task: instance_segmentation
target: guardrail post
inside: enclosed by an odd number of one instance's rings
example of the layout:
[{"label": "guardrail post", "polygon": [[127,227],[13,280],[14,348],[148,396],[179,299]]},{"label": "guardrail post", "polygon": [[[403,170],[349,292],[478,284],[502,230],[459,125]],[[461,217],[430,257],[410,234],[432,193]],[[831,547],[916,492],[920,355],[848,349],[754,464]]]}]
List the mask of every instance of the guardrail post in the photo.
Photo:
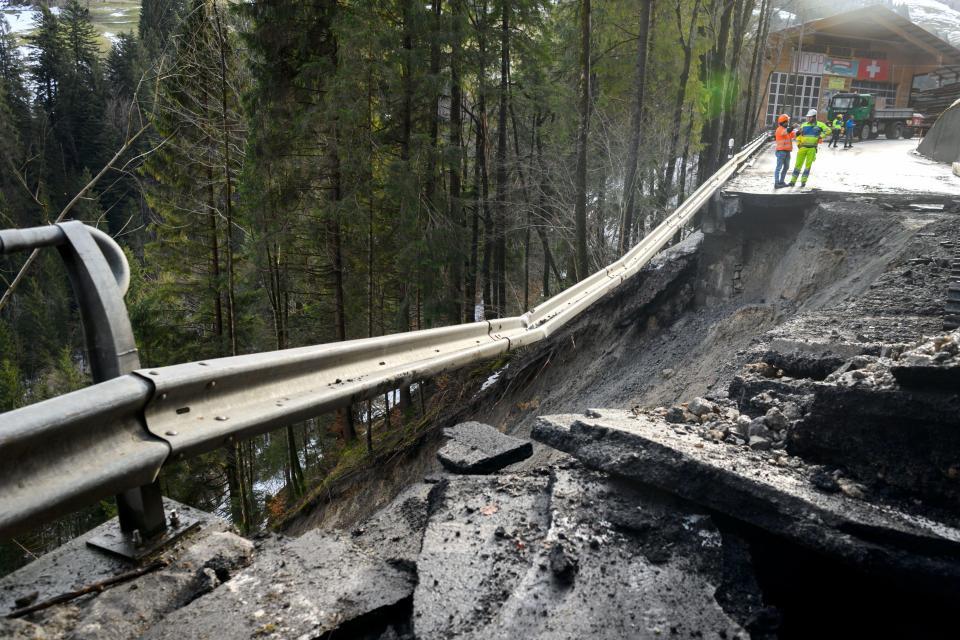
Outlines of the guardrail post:
[{"label": "guardrail post", "polygon": [[[56,246],[66,266],[80,311],[94,383],[98,383],[127,374],[141,366],[131,325],[123,298],[129,284],[129,268],[122,250],[109,236],[76,220],[54,225],[18,230],[0,230],[0,252],[9,253],[47,246]],[[166,530],[166,519],[158,480],[150,484],[126,491],[116,496],[120,529],[132,545],[131,549],[141,546],[141,541],[159,536]],[[119,553],[114,544],[109,550]]]}]

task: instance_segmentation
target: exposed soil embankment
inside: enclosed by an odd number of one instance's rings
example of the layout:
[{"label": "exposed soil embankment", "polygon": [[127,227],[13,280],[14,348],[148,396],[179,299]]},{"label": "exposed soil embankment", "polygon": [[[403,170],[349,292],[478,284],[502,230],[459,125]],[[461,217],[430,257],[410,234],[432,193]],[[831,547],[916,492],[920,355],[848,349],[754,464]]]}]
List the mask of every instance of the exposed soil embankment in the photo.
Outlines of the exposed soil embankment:
[{"label": "exposed soil embankment", "polygon": [[736,372],[763,350],[778,326],[822,311],[850,317],[869,312],[862,324],[866,331],[885,314],[883,300],[878,300],[877,281],[911,267],[914,272],[897,280],[897,290],[882,294],[889,302],[890,323],[902,339],[916,339],[937,329],[947,272],[919,271],[910,260],[922,259],[936,270],[950,251],[939,243],[956,223],[953,216],[886,211],[868,202],[831,202],[807,211],[749,208],[727,222],[725,231],[688,239],[688,250],[676,251],[660,264],[675,276],[650,300],[640,295],[659,271],[643,274],[597,306],[552,341],[516,358],[493,391],[494,401],[476,417],[513,432],[528,433],[535,416],[601,406],[658,406],[701,395],[724,396]]}]

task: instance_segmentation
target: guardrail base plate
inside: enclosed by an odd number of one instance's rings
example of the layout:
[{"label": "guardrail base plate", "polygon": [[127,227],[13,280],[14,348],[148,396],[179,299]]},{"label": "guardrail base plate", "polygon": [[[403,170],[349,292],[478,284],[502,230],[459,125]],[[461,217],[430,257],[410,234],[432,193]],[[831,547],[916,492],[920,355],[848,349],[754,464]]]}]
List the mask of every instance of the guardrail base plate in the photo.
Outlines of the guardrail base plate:
[{"label": "guardrail base plate", "polygon": [[153,538],[137,541],[132,535],[122,531],[119,525],[119,521],[115,519],[106,524],[99,534],[87,540],[87,546],[133,561],[138,561],[158,551],[201,524],[203,519],[184,513],[179,516],[179,523],[177,527],[170,526],[161,534]]}]

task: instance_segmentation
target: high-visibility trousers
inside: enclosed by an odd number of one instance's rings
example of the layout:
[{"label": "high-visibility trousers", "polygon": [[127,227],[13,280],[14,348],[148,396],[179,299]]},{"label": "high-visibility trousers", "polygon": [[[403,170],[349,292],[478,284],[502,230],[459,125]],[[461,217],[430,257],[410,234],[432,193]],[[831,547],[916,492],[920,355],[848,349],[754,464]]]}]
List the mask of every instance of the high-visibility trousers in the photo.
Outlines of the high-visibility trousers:
[{"label": "high-visibility trousers", "polygon": [[802,171],[801,184],[805,184],[809,176],[811,166],[816,158],[817,147],[800,147],[797,151],[796,163],[792,175],[791,184],[795,184]]}]

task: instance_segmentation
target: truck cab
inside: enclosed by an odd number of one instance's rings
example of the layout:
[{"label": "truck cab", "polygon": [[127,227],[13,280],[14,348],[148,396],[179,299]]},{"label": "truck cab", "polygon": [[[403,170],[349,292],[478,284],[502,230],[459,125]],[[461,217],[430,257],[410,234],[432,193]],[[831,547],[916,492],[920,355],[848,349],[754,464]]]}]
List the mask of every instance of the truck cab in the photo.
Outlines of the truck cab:
[{"label": "truck cab", "polygon": [[858,124],[863,123],[871,119],[875,106],[875,98],[872,94],[839,93],[832,97],[828,110],[828,119],[831,121],[839,115],[847,116],[852,115],[854,119]]}]

